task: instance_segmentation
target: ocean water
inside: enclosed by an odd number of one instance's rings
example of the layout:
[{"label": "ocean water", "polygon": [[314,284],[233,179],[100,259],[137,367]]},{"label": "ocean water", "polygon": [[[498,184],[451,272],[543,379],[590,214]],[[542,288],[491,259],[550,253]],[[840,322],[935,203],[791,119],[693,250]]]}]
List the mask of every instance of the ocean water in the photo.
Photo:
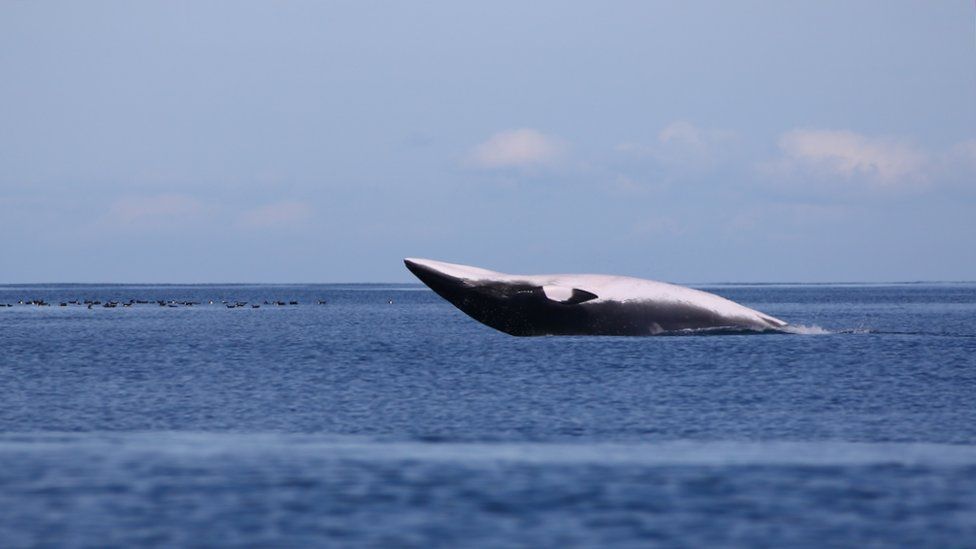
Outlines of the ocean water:
[{"label": "ocean water", "polygon": [[[424,288],[413,285],[178,286],[1,285],[0,334],[0,547],[189,545],[334,546],[851,546],[976,546],[976,284],[907,285],[728,285],[703,288],[796,324],[805,333],[704,336],[515,338],[482,327]],[[62,300],[150,300],[130,307],[57,306]],[[154,300],[197,301],[199,305],[158,306]],[[248,301],[247,307],[227,308],[221,301]],[[52,306],[16,304],[40,298]],[[262,305],[278,299],[298,305]]]}]

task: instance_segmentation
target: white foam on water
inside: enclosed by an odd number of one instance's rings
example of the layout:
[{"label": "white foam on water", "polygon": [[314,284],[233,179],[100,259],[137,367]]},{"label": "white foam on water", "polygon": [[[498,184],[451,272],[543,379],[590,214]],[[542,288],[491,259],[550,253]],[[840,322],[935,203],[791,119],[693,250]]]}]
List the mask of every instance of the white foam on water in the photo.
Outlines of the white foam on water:
[{"label": "white foam on water", "polygon": [[0,435],[0,457],[25,454],[66,456],[93,455],[112,460],[136,460],[147,454],[174,458],[263,460],[267,458],[345,460],[372,462],[403,461],[458,464],[475,466],[494,463],[538,465],[730,466],[865,466],[888,465],[917,466],[976,466],[976,445],[910,442],[786,441],[694,441],[565,443],[561,442],[459,442],[393,441],[354,436],[327,435],[162,432],[158,433],[35,433]]},{"label": "white foam on water", "polygon": [[788,333],[802,335],[826,335],[836,333],[816,325],[795,325],[791,324],[782,328],[782,330]]}]

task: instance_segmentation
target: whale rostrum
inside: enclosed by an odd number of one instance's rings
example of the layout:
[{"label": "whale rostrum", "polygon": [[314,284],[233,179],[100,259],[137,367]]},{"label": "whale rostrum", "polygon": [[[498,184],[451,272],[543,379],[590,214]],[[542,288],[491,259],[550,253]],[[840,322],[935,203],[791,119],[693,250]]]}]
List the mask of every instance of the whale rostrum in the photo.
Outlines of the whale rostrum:
[{"label": "whale rostrum", "polygon": [[407,268],[432,290],[472,318],[497,330],[517,336],[568,335],[615,335],[642,336],[701,330],[734,331],[781,331],[788,323],[714,294],[667,283],[622,276],[576,274],[544,275],[512,275],[469,266],[424,259],[408,258],[403,261]]}]

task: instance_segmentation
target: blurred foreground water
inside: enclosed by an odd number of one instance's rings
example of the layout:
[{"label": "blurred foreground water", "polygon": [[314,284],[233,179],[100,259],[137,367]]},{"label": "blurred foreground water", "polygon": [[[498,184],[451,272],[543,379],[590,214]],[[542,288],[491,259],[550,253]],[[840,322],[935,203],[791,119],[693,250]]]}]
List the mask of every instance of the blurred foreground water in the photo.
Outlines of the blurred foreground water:
[{"label": "blurred foreground water", "polygon": [[[469,318],[418,285],[197,286],[0,286],[0,332],[0,537],[4,546],[57,545],[523,545],[838,545],[965,546],[976,541],[976,285],[728,285],[703,288],[804,327],[811,335],[670,336],[645,338],[514,338],[492,331]],[[58,303],[72,301],[148,301],[111,308]],[[160,307],[156,300],[200,303]],[[18,305],[40,299],[52,306]],[[221,301],[249,303],[229,309]]]}]

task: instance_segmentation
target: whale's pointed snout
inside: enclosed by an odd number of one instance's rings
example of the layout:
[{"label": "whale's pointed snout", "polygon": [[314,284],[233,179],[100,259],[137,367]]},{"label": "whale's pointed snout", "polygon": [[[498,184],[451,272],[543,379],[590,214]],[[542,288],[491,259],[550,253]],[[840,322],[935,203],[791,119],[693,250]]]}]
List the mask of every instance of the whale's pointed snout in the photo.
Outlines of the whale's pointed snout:
[{"label": "whale's pointed snout", "polygon": [[407,269],[422,282],[439,294],[444,295],[444,291],[454,291],[463,284],[462,280],[458,277],[448,273],[448,269],[442,268],[442,264],[436,261],[413,258],[405,258],[404,263]]},{"label": "whale's pointed snout", "polygon": [[418,272],[421,268],[419,263],[415,260],[411,258],[405,258],[403,261],[406,267],[410,272],[419,277]]},{"label": "whale's pointed snout", "polygon": [[407,269],[418,278],[422,281],[426,283],[428,278],[443,276],[443,273],[433,267],[427,262],[423,260],[411,258],[405,258],[404,263]]},{"label": "whale's pointed snout", "polygon": [[447,277],[454,279],[460,279],[472,281],[495,279],[504,275],[501,273],[471,266],[427,259],[413,258],[405,258],[404,262],[406,266],[411,272],[420,277],[420,273],[429,273]]}]

